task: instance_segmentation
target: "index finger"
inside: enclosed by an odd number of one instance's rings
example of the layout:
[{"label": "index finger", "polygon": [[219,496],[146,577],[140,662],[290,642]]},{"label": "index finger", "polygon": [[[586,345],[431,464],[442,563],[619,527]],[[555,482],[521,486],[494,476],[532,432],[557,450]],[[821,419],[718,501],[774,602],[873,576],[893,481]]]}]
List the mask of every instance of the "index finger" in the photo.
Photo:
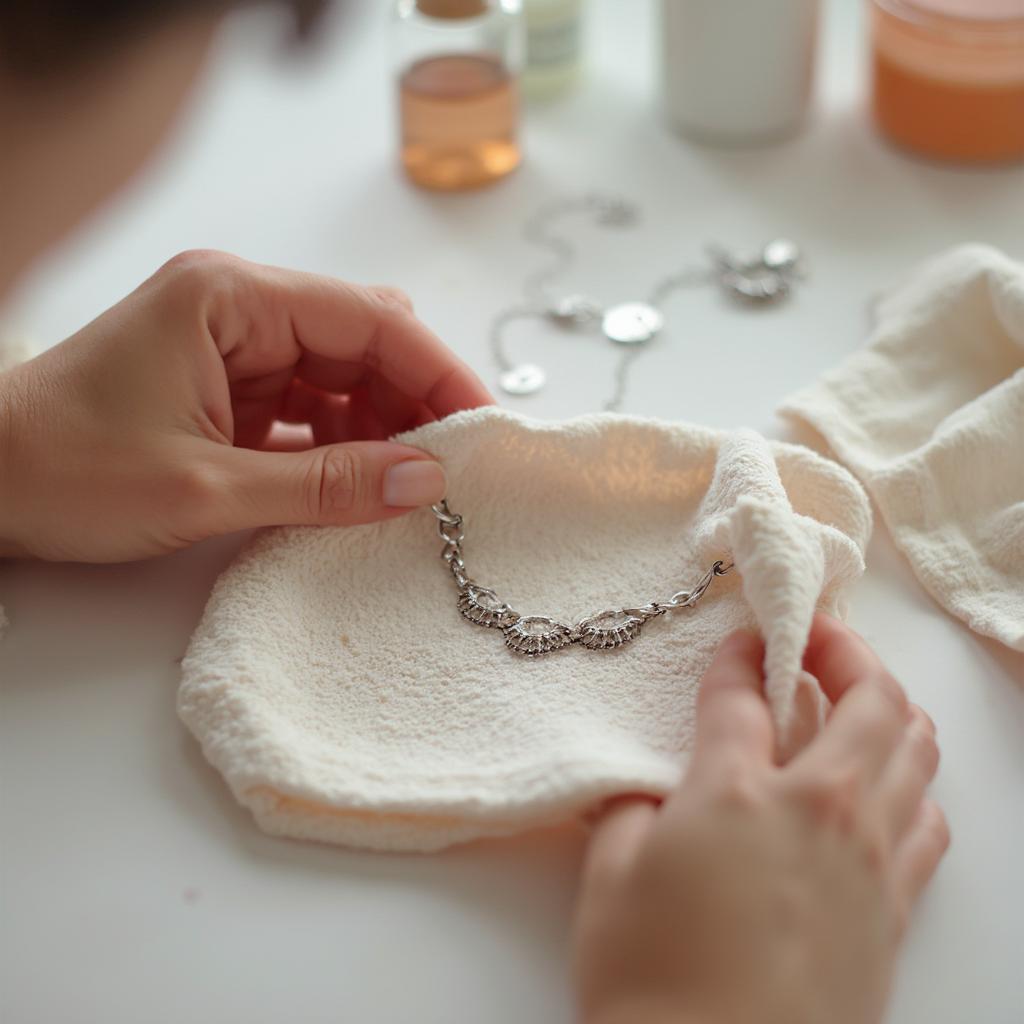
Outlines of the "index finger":
[{"label": "index finger", "polygon": [[[337,362],[340,375],[350,377],[353,369],[373,369],[410,398],[427,406],[437,418],[494,401],[477,375],[429,330],[392,290],[360,287],[334,278],[250,263],[225,256],[225,263],[213,269],[221,278],[211,330],[231,381],[263,375],[299,365],[308,354],[310,365],[323,367],[324,361]],[[325,386],[319,380],[308,381],[315,386]]]}]

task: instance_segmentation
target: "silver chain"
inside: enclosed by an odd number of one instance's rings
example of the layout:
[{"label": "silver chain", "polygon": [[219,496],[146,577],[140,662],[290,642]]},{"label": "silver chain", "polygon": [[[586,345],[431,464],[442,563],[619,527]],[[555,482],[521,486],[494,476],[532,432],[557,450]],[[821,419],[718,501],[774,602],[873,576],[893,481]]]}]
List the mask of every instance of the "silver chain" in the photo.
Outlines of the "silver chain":
[{"label": "silver chain", "polygon": [[630,369],[638,353],[663,327],[662,306],[673,292],[718,283],[731,297],[757,305],[778,301],[788,293],[791,281],[801,274],[799,251],[793,243],[781,238],[767,244],[759,253],[737,257],[719,246],[708,246],[709,265],[694,266],[663,278],[652,290],[646,302],[627,302],[608,307],[583,294],[555,294],[551,284],[572,266],[577,250],[564,236],[552,233],[553,223],[572,213],[589,214],[598,225],[616,228],[634,225],[640,216],[636,205],[620,197],[591,193],[581,197],[557,199],[542,205],[527,221],[523,230],[527,240],[550,254],[552,259],[524,281],[524,302],[500,311],[491,322],[489,338],[492,355],[500,371],[499,384],[504,392],[518,397],[535,393],[544,387],[548,375],[538,364],[513,362],[505,350],[504,337],[507,326],[516,320],[541,318],[569,330],[591,329],[598,324],[606,338],[622,347],[614,372],[612,393],[603,406],[606,411],[618,411],[625,400]]},{"label": "silver chain", "polygon": [[465,537],[463,516],[451,511],[445,499],[431,507],[437,521],[438,533],[443,542],[441,557],[447,565],[458,592],[457,606],[461,614],[474,624],[502,630],[506,646],[514,652],[529,657],[537,657],[576,643],[592,650],[605,650],[619,647],[638,637],[645,622],[679,609],[693,608],[704,595],[716,578],[729,572],[734,566],[716,560],[693,589],[676,591],[666,600],[649,602],[639,606],[607,609],[585,617],[571,626],[548,616],[521,614],[506,603],[492,590],[479,584],[468,575],[462,549]]}]

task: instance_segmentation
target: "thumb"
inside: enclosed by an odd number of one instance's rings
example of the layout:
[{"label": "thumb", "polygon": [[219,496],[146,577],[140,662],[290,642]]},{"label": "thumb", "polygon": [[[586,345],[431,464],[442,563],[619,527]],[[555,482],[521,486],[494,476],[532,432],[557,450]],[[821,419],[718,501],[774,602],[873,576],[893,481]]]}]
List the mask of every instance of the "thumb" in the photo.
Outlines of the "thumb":
[{"label": "thumb", "polygon": [[220,529],[225,532],[259,526],[282,525],[354,525],[390,518],[414,508],[439,502],[446,492],[446,477],[441,465],[420,449],[394,443],[366,441],[323,446],[300,452],[267,452],[224,447],[219,454],[219,468],[225,487],[218,515]]},{"label": "thumb", "polygon": [[647,840],[657,815],[657,805],[654,798],[638,793],[616,797],[606,803],[595,817],[584,864],[584,877],[587,884],[599,884],[603,881],[614,881],[626,872]]}]

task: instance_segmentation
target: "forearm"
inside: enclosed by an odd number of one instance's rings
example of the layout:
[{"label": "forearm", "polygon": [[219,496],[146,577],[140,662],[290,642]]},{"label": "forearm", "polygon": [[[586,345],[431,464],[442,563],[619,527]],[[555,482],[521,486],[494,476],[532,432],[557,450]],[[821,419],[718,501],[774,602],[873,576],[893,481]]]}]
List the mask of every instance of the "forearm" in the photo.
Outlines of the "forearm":
[{"label": "forearm", "polygon": [[594,1009],[581,1018],[580,1024],[719,1024],[710,1018],[694,1015],[688,1010],[649,1000],[639,999],[618,1002],[613,1006]]},{"label": "forearm", "polygon": [[16,420],[20,403],[14,370],[0,373],[0,558],[21,557],[27,552],[17,540],[18,532],[15,521],[17,505],[15,471]]}]

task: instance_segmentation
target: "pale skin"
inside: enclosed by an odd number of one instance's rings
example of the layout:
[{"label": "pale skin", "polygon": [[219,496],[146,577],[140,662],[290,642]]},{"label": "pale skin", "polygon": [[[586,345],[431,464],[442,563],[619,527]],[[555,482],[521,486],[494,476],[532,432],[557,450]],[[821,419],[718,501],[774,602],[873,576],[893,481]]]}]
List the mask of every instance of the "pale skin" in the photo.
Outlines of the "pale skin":
[{"label": "pale skin", "polygon": [[875,1024],[882,1018],[897,953],[911,911],[949,844],[949,835],[941,809],[924,794],[939,765],[934,726],[924,711],[908,703],[901,687],[862,640],[836,620],[820,614],[814,623],[804,661],[835,706],[822,732],[786,764],[777,763],[773,721],[763,695],[762,646],[757,637],[740,631],[724,641],[703,679],[699,693],[696,747],[684,782],[660,805],[638,797],[614,801],[597,827],[587,857],[576,923],[575,971],[582,1016],[590,1024],[747,1024]]},{"label": "pale skin", "polygon": [[[403,293],[252,264],[225,254],[196,252],[174,258],[118,305],[69,340],[0,379],[0,553],[11,556],[112,562],[156,555],[224,532],[272,524],[348,525],[388,518],[441,498],[446,486],[443,470],[422,451],[387,440],[398,431],[492,400],[481,382],[416,316]],[[760,642],[742,632],[725,641],[701,684],[696,746],[683,782],[663,803],[643,795],[622,797],[601,810],[590,844],[578,904],[573,953],[580,1020],[588,1024],[812,1024],[876,1024],[880,1022],[907,918],[949,844],[945,819],[924,792],[939,763],[934,728],[861,639],[835,620],[818,616],[804,660],[835,706],[821,734],[787,763],[781,763],[762,686]],[[202,62],[217,21],[205,15],[167,25],[92,65],[34,82],[0,74],[0,302],[40,255],[132,175],[169,126]],[[281,444],[280,423],[304,424],[308,440]],[[77,188],[66,188],[68,167],[76,170]]]}]

